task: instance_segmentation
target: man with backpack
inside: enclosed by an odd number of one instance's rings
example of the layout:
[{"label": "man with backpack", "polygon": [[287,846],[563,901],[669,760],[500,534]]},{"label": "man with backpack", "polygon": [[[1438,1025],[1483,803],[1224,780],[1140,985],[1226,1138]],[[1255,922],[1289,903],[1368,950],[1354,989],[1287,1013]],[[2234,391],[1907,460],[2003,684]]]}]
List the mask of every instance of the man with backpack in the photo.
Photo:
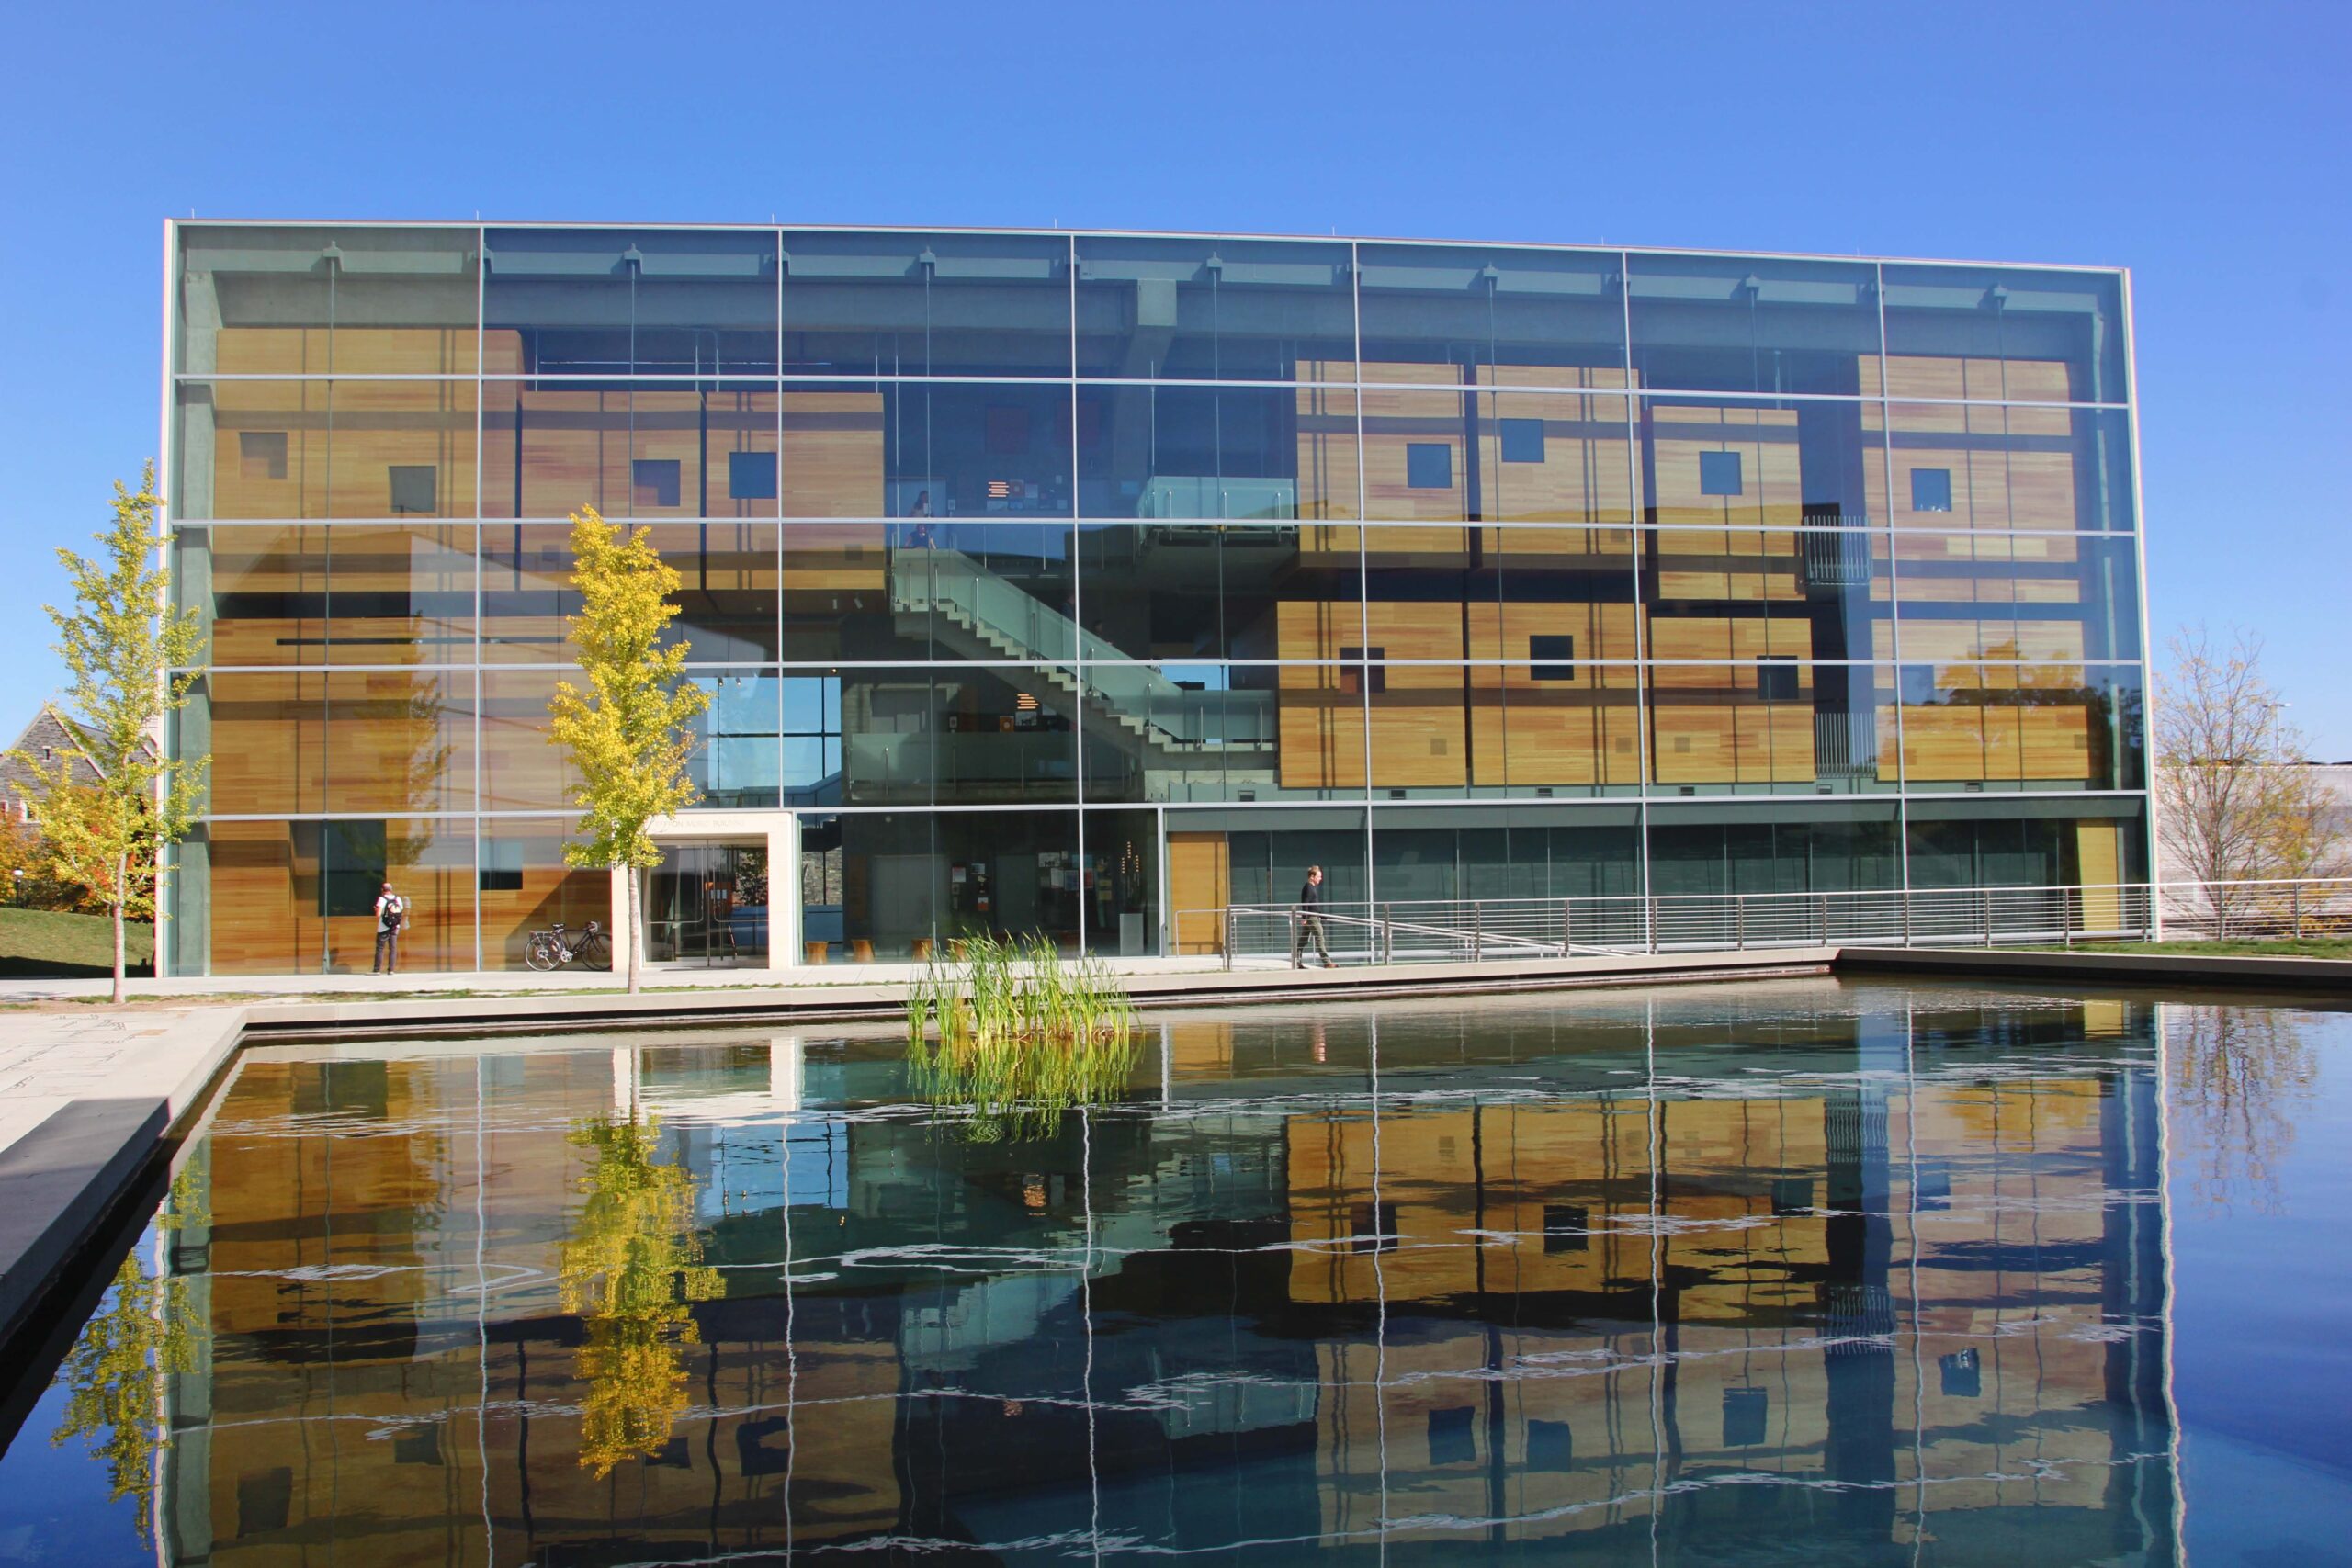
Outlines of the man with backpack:
[{"label": "man with backpack", "polygon": [[391,974],[396,967],[399,936],[405,920],[405,904],[388,880],[382,886],[375,908],[378,924],[374,964],[370,973]]}]

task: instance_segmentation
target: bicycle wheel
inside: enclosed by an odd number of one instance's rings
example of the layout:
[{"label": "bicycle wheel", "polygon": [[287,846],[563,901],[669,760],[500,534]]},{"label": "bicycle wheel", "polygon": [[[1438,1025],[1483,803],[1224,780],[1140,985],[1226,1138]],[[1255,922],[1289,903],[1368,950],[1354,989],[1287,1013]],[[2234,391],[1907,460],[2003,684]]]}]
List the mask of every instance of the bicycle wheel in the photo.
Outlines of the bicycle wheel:
[{"label": "bicycle wheel", "polygon": [[544,933],[534,933],[528,940],[526,956],[528,967],[542,972],[550,972],[559,966],[552,942]]},{"label": "bicycle wheel", "polygon": [[612,967],[612,953],[609,943],[601,933],[591,933],[583,939],[572,956],[586,967],[608,970]]}]

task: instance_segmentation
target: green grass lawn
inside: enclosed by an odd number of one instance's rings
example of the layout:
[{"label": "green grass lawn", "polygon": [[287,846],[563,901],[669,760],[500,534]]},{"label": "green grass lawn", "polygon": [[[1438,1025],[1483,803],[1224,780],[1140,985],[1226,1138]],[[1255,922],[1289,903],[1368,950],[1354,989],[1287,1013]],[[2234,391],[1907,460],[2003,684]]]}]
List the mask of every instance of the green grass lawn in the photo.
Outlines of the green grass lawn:
[{"label": "green grass lawn", "polygon": [[[111,919],[105,916],[0,907],[0,976],[17,977],[48,977],[110,975],[112,965]],[[127,925],[125,935],[128,972],[140,975],[152,973],[153,924],[134,921]]]},{"label": "green grass lawn", "polygon": [[[2259,941],[2221,941],[2195,940],[2127,943],[2075,943],[2071,951],[2126,953],[2214,955],[2352,959],[2352,938]],[[2060,951],[2054,944],[2039,950]]]}]

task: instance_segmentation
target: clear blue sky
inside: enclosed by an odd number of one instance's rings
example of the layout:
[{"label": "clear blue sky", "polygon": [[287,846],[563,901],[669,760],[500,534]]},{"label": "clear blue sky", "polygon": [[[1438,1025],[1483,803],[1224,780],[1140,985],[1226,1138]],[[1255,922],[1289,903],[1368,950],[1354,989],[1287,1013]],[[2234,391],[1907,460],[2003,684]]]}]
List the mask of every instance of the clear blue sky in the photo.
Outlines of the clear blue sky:
[{"label": "clear blue sky", "polygon": [[2352,606],[2352,6],[2019,4],[1611,6],[1246,3],[632,6],[628,5],[27,6],[6,27],[17,149],[2,171],[0,423],[16,452],[0,512],[18,567],[0,580],[0,652],[10,672],[0,723],[10,735],[61,677],[40,604],[64,592],[51,547],[97,525],[107,484],[156,448],[161,225],[165,215],[1074,225],[1714,246],[2128,265],[2134,269],[2153,623],[2254,626],[2317,756],[2352,760],[2352,695],[2341,675]]}]

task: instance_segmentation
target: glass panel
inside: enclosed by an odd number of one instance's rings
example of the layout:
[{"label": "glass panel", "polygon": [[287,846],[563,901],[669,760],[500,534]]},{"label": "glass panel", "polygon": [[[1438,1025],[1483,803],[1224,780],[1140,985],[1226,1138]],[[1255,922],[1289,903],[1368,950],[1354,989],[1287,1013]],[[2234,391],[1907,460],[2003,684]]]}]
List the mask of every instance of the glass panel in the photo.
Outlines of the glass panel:
[{"label": "glass panel", "polygon": [[488,811],[520,810],[575,811],[577,779],[566,749],[551,742],[549,709],[559,680],[581,688],[585,678],[576,668],[485,670],[481,674],[481,809]]},{"label": "glass panel", "polygon": [[[1204,662],[1086,667],[1091,700],[1084,709],[1085,784],[1088,800],[1184,801],[1327,799],[1362,790],[1362,698],[1340,689],[1338,673],[1295,667]],[[1353,784],[1340,784],[1331,750],[1344,745],[1356,755]]]},{"label": "glass panel", "polygon": [[398,670],[309,673],[220,673],[206,677],[213,748],[209,811],[223,815],[323,812],[424,813],[470,809],[473,799],[473,674]]},{"label": "glass panel", "polygon": [[[773,660],[778,649],[778,525],[770,523],[650,524],[653,547],[680,574],[679,614],[665,629],[663,646],[685,642],[692,663]],[[573,567],[568,523],[512,523],[484,526],[482,547],[482,658],[485,663],[559,662],[567,659],[564,621],[581,607],[570,581]]]},{"label": "glass panel", "polygon": [[[1906,808],[1909,877],[1913,887],[1965,887],[2108,886],[2147,880],[2146,829],[2138,802],[2059,802],[2019,799],[1976,803],[1951,800],[1921,800]],[[2092,902],[2088,918],[2098,919],[2098,901]],[[2096,813],[2086,808],[2099,805],[2109,807]]]},{"label": "glass panel", "polygon": [[1314,380],[1352,378],[1355,327],[1349,247],[1346,243],[1127,236],[1080,236],[1077,295],[1079,373],[1082,376],[1134,379]]},{"label": "glass panel", "polygon": [[376,898],[387,880],[402,897],[407,911],[392,962],[402,973],[475,969],[475,849],[472,821],[374,819],[210,823],[208,830],[211,973],[216,976],[357,972],[374,965],[379,956]]},{"label": "glass panel", "polygon": [[[1230,900],[1234,905],[1290,907],[1295,904],[1310,868],[1319,866],[1326,874],[1321,895],[1326,908],[1343,913],[1361,907],[1369,897],[1365,813],[1358,809],[1321,808],[1231,813],[1198,819],[1203,827],[1216,821],[1226,828]],[[1363,938],[1355,932],[1333,930],[1332,942],[1343,950],[1361,947]],[[1168,820],[1170,835],[1194,828],[1196,818],[1171,814]]]},{"label": "glass panel", "polygon": [[1702,402],[1685,400],[1645,400],[1641,409],[1642,464],[1648,520],[1666,524],[1790,526],[1801,521],[1817,526],[1858,526],[1886,520],[1884,440],[1881,405],[1853,401]]},{"label": "glass panel", "polygon": [[982,384],[870,383],[860,386],[788,389],[785,394],[782,488],[786,517],[912,519],[1019,515],[1070,516],[1073,500],[1072,414],[1069,388]]},{"label": "glass panel", "polygon": [[1904,779],[1912,790],[2136,789],[2143,787],[2142,678],[2136,668],[2062,662],[1902,666],[1901,713]]},{"label": "glass panel", "polygon": [[947,958],[959,940],[978,934],[1044,935],[1068,949],[1078,945],[1085,900],[1075,812],[872,813],[804,818],[802,825],[803,927],[807,959],[816,963]]},{"label": "glass panel", "polygon": [[1890,517],[1896,526],[2008,528],[2058,531],[2129,531],[2133,525],[2128,415],[2117,411],[1896,402],[1886,411],[1892,432],[1893,506],[1888,507],[1874,474],[1870,485],[1875,514]]},{"label": "glass panel", "polygon": [[1159,844],[1158,819],[1151,811],[1091,811],[1084,815],[1085,852],[1081,876],[1086,938],[1089,950],[1106,956],[1135,957],[1156,955],[1160,952]]},{"label": "glass panel", "polygon": [[1359,530],[1351,525],[1159,523],[1082,525],[1079,533],[1087,658],[1182,659],[1336,658],[1328,628],[1345,627],[1352,642],[1360,621]]},{"label": "glass panel", "polygon": [[1065,237],[962,234],[787,232],[784,237],[787,274],[784,288],[785,370],[787,375],[1066,377],[1071,375],[1069,243]]},{"label": "glass panel", "polygon": [[1355,393],[1329,388],[1218,389],[1183,387],[1124,387],[1081,389],[1078,401],[1079,504],[1087,517],[1184,520],[1279,521],[1353,518],[1359,510]]},{"label": "glass panel", "polygon": [[497,380],[485,382],[483,507],[488,516],[560,518],[589,505],[614,519],[677,517],[772,518],[778,514],[777,396],[774,384],[647,385],[600,388],[579,383]]},{"label": "glass panel", "polygon": [[1024,668],[845,666],[820,675],[787,675],[784,692],[784,791],[794,799],[861,805],[1065,802],[1076,799],[1076,679],[1067,667],[1042,665]]},{"label": "glass panel", "polygon": [[256,380],[181,384],[176,390],[175,511],[183,519],[472,517],[476,510],[476,385],[470,381]]},{"label": "glass panel", "polygon": [[1889,264],[1883,269],[1889,395],[2037,402],[2121,402],[2127,400],[2121,280],[2120,274]]},{"label": "glass panel", "polygon": [[1447,380],[1499,385],[1622,388],[1626,384],[1621,252],[1369,244],[1360,247],[1364,382],[1424,381],[1430,367],[1445,367]]},{"label": "glass panel", "polygon": [[1901,886],[1902,870],[1894,807],[1855,807],[1834,816],[1779,820],[1707,820],[1723,808],[1655,807],[1649,831],[1651,891],[1657,897],[1787,894],[1891,889]]},{"label": "glass panel", "polygon": [[1465,451],[1472,463],[1473,513],[1486,521],[1589,523],[1630,521],[1639,515],[1628,424],[1629,400],[1623,397],[1568,392],[1478,394],[1476,438]]},{"label": "glass panel", "polygon": [[465,663],[473,660],[475,525],[339,525],[183,527],[175,530],[175,591],[178,604],[200,610],[209,635],[208,663],[253,666],[341,663]]},{"label": "glass panel", "polygon": [[[572,932],[583,931],[591,921],[608,928],[612,919],[611,874],[604,868],[574,869],[565,863],[562,851],[570,837],[570,823],[562,818],[491,819],[481,821],[478,876],[483,968],[497,970],[524,970],[528,935],[561,922]],[[543,677],[517,672],[490,679],[513,682]]]},{"label": "glass panel", "polygon": [[1779,657],[1823,660],[1893,659],[1895,650],[1890,612],[1890,536],[1886,532],[1806,526],[1789,528],[1662,528],[1643,533],[1642,580],[1648,657],[1671,660]]},{"label": "glass panel", "polygon": [[1740,256],[1634,254],[1629,257],[1633,365],[1637,384],[1649,389],[1844,395],[1877,391],[1880,344],[1875,267],[1868,264]]},{"label": "glass panel", "polygon": [[893,523],[795,523],[784,529],[786,658],[796,662],[904,660],[1068,662],[1079,639],[1069,555],[1072,525],[1066,522],[972,521],[922,518]]},{"label": "glass panel", "polygon": [[599,230],[516,229],[487,231],[488,272],[483,289],[486,374],[595,377],[774,375],[776,367],[777,237],[775,230]]},{"label": "glass panel", "polygon": [[[1374,810],[1374,897],[1383,905],[1421,900],[1608,897],[1639,895],[1638,829],[1629,808],[1575,809],[1518,807],[1436,813],[1429,808],[1393,808]],[[1396,919],[1409,919],[1409,911],[1396,910]]]},{"label": "glass panel", "polygon": [[1894,553],[1905,658],[1936,660],[2019,660],[2062,662],[2137,657],[2140,651],[2136,561],[2131,538],[1992,532],[1946,533],[1905,530],[1876,536],[1874,548]]},{"label": "glass panel", "polygon": [[1873,793],[1896,789],[1894,716],[1882,711],[1890,704],[1894,670],[1890,666],[1816,664],[1792,654],[1763,654],[1746,663],[1656,665],[1648,672],[1650,738],[1656,790],[1665,794]]},{"label": "glass panel", "polygon": [[[1371,641],[1379,650],[1371,657],[1495,660],[1634,659],[1639,654],[1634,635],[1634,529],[1572,526],[1427,527],[1377,525],[1365,528]],[[1285,656],[1338,657],[1338,647],[1362,642],[1347,603],[1302,621],[1283,645]]]},{"label": "glass panel", "polygon": [[708,695],[709,704],[695,722],[695,744],[687,770],[701,797],[693,803],[695,808],[735,809],[771,807],[781,804],[779,729],[781,690],[778,675],[769,671],[741,671],[695,676],[692,682]]},{"label": "glass panel", "polygon": [[203,375],[473,375],[477,367],[477,234],[472,229],[306,227],[179,224],[180,252],[177,371]]}]

